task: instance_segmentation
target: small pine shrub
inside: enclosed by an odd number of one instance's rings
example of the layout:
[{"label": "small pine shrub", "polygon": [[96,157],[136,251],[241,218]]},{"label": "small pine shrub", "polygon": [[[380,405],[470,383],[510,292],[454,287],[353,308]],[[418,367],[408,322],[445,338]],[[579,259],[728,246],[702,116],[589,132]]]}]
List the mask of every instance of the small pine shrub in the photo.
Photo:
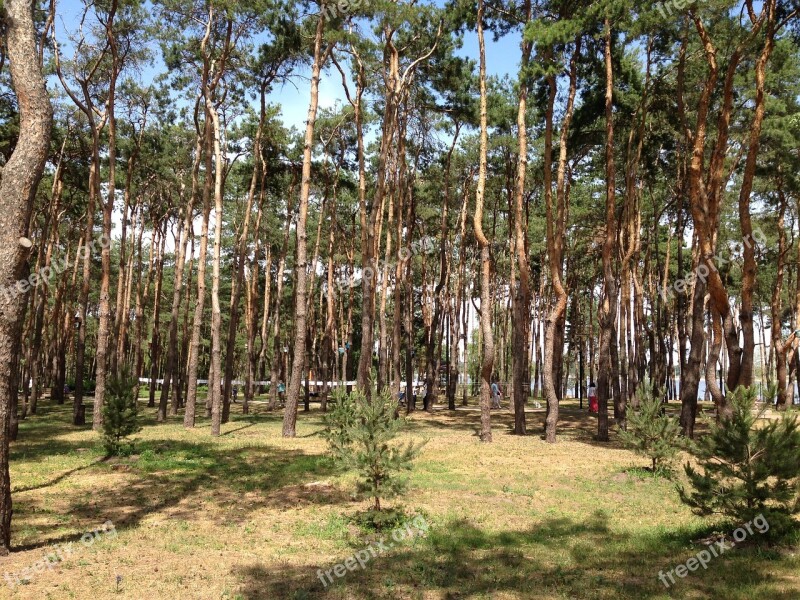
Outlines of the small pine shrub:
[{"label": "small pine shrub", "polygon": [[677,419],[666,414],[663,410],[663,404],[651,387],[641,386],[640,391],[640,401],[638,410],[627,412],[627,429],[618,431],[620,438],[625,446],[640,455],[647,457],[651,460],[653,473],[670,474],[674,461],[680,449],[679,437],[680,433],[680,426]]},{"label": "small pine shrub", "polygon": [[372,511],[381,512],[381,500],[394,498],[402,494],[407,488],[407,479],[401,476],[401,472],[410,470],[421,446],[412,442],[403,447],[392,444],[405,420],[396,417],[397,401],[387,392],[374,395],[369,401],[361,390],[354,390],[350,395],[338,388],[333,395],[333,408],[325,417],[326,428],[322,435],[328,443],[335,461],[346,468],[356,470],[359,476],[357,492],[362,499],[373,499]]},{"label": "small pine shrub", "polygon": [[365,532],[384,531],[394,529],[403,525],[410,517],[402,507],[394,507],[389,509],[375,510],[371,508],[365,511],[358,513],[352,517],[351,522]]},{"label": "small pine shrub", "polygon": [[142,429],[138,422],[138,408],[135,393],[137,385],[137,380],[129,375],[127,369],[123,369],[119,374],[112,374],[109,378],[107,385],[103,410],[103,444],[108,456],[116,456],[132,452],[133,444],[127,438]]},{"label": "small pine shrub", "polygon": [[710,423],[710,432],[702,437],[692,448],[698,463],[698,469],[689,464],[684,467],[692,491],[679,487],[680,498],[699,515],[720,514],[740,522],[745,522],[763,514],[769,523],[772,534],[781,535],[797,528],[797,521],[792,517],[800,512],[800,423],[796,417],[783,414],[780,418],[758,422],[766,407],[756,408],[757,389],[739,387],[728,398],[732,412],[717,423]]}]

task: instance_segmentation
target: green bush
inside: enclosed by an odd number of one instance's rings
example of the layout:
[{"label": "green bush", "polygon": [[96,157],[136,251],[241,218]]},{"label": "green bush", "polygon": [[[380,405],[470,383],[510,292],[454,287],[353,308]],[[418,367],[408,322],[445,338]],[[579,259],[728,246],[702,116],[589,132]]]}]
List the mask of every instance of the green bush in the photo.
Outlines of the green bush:
[{"label": "green bush", "polygon": [[668,416],[663,410],[663,404],[651,387],[641,386],[640,391],[640,401],[638,410],[627,412],[627,429],[618,431],[620,438],[625,446],[640,455],[648,457],[652,462],[652,473],[668,473],[672,471],[672,466],[680,448],[679,440],[680,426],[676,418]]},{"label": "green bush", "polygon": [[323,434],[329,445],[334,458],[340,465],[357,471],[359,475],[357,490],[360,497],[373,499],[373,511],[381,511],[381,500],[395,498],[407,489],[407,479],[400,476],[401,471],[409,471],[421,445],[411,442],[403,448],[392,444],[405,420],[397,417],[397,401],[387,392],[374,395],[369,401],[361,390],[354,390],[349,396],[344,390],[338,389],[333,394],[332,410],[325,417],[326,428]]},{"label": "green bush", "polygon": [[129,436],[141,430],[138,420],[138,408],[135,393],[137,380],[129,375],[126,368],[118,375],[114,374],[110,376],[107,384],[103,409],[103,444],[108,456],[125,454],[132,451],[133,443],[127,440]]},{"label": "green bush", "polygon": [[756,388],[739,388],[728,396],[732,414],[710,425],[710,432],[693,445],[692,450],[697,459],[698,469],[689,464],[684,467],[692,491],[679,487],[680,498],[700,515],[720,514],[740,522],[749,521],[763,513],[770,525],[770,531],[777,534],[785,533],[798,525],[792,516],[800,512],[800,423],[795,416],[784,415],[760,424],[759,419],[766,407],[756,408]]}]

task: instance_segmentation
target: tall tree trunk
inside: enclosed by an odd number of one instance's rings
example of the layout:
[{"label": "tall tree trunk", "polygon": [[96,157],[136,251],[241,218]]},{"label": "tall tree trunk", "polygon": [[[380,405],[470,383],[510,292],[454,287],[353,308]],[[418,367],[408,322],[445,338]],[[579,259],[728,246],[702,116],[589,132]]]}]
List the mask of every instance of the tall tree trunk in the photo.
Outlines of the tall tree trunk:
[{"label": "tall tree trunk", "polygon": [[[743,243],[743,264],[741,290],[741,309],[739,313],[743,341],[741,363],[741,371],[737,384],[748,387],[753,384],[753,373],[755,346],[755,340],[753,320],[753,300],[756,276],[755,243],[750,213],[750,201],[756,169],[760,143],[760,138],[766,111],[765,85],[766,68],[774,47],[776,20],[776,0],[767,0],[766,5],[767,17],[764,44],[755,66],[756,95],[753,120],[750,127],[748,148],[738,203],[739,218]],[[779,323],[772,326],[780,331]]]},{"label": "tall tree trunk", "polygon": [[[260,173],[261,140],[266,114],[265,87],[262,83],[261,90],[261,107],[259,115],[259,121],[253,146],[253,157],[254,161],[242,228],[238,242],[236,268],[231,295],[231,302],[225,362],[224,395],[222,422],[227,423],[229,419],[231,386],[234,375],[235,344],[239,321],[239,307],[242,287],[244,279],[244,269],[247,258],[247,243],[249,232],[250,220]],[[244,395],[248,394],[245,389]]]},{"label": "tall tree trunk", "polygon": [[771,318],[772,322],[771,335],[772,347],[775,353],[777,396],[777,410],[786,410],[789,404],[787,366],[788,344],[783,341],[781,334],[782,327],[781,310],[781,297],[782,293],[786,254],[788,251],[786,245],[786,233],[784,228],[785,214],[787,207],[787,202],[781,180],[777,186],[780,204],[779,209],[777,226],[778,236],[778,253],[776,269],[775,284],[771,300]]},{"label": "tall tree trunk", "polygon": [[483,24],[485,7],[483,0],[478,0],[477,18],[480,64],[480,114],[479,169],[476,193],[476,204],[473,219],[475,234],[481,248],[481,300],[480,323],[482,335],[481,386],[480,395],[481,422],[480,437],[482,442],[492,442],[492,436],[490,418],[490,399],[495,350],[491,319],[492,317],[491,262],[490,243],[483,232],[483,215],[487,170],[488,131],[487,114],[486,65],[485,46]]},{"label": "tall tree trunk", "polygon": [[222,397],[221,386],[222,382],[221,359],[221,308],[219,296],[223,209],[224,157],[221,142],[221,127],[216,107],[209,91],[206,95],[205,101],[207,114],[211,120],[212,126],[215,163],[214,172],[214,195],[215,217],[214,250],[212,268],[212,295],[211,350],[211,373],[209,377],[209,393],[211,400],[211,432],[213,436],[219,436],[222,419]]},{"label": "tall tree trunk", "polygon": [[563,257],[564,253],[563,240],[566,230],[566,207],[567,185],[566,177],[567,159],[567,143],[577,87],[577,61],[581,48],[580,38],[576,38],[573,53],[570,61],[569,92],[559,140],[559,157],[556,186],[556,206],[554,211],[552,196],[552,145],[554,106],[557,93],[557,82],[554,74],[547,77],[548,101],[545,118],[544,165],[544,176],[543,181],[546,217],[547,245],[551,280],[555,301],[545,320],[544,346],[542,370],[542,387],[547,406],[545,424],[545,440],[549,443],[555,443],[559,411],[560,387],[560,366],[563,353],[564,326],[568,297],[562,281]]},{"label": "tall tree trunk", "polygon": [[[246,280],[246,306],[247,356],[248,366],[244,392],[243,407],[243,414],[249,414],[249,404],[253,401],[255,394],[255,380],[260,376],[258,370],[258,354],[255,348],[257,329],[259,290],[259,272],[260,234],[265,195],[265,170],[262,168],[261,184],[256,221],[254,228],[255,245],[250,266],[249,280]],[[265,294],[268,295],[270,279],[271,247],[267,245],[265,259]],[[264,311],[268,312],[268,304],[265,304]],[[265,340],[261,339],[262,348]]]},{"label": "tall tree trunk", "polygon": [[[392,149],[397,113],[397,97],[398,61],[396,49],[390,50],[388,42],[385,54],[389,56],[388,74],[385,95],[385,109],[383,117],[381,145],[378,160],[375,189],[375,194],[365,220],[362,216],[362,227],[365,227],[366,235],[362,236],[362,304],[361,347],[357,372],[357,386],[369,396],[371,389],[369,383],[373,358],[376,282],[377,265],[375,263],[379,241],[378,220],[382,219],[387,185],[387,168],[388,158]],[[361,186],[365,174],[359,156],[360,166],[359,177]]]},{"label": "tall tree trunk", "polygon": [[329,382],[336,370],[331,368],[331,363],[334,359],[337,351],[335,345],[335,301],[334,268],[334,250],[336,215],[336,200],[335,196],[329,210],[330,216],[327,253],[328,257],[326,277],[325,310],[325,323],[322,344],[322,371],[323,385],[320,396],[320,410],[326,413],[329,388]]},{"label": "tall tree trunk", "polygon": [[203,212],[200,236],[200,246],[198,259],[197,284],[197,293],[189,351],[188,364],[186,404],[184,415],[184,427],[191,428],[195,426],[197,395],[197,378],[201,339],[201,329],[203,324],[206,290],[206,269],[208,246],[208,234],[211,206],[211,196],[213,183],[211,146],[213,134],[210,118],[206,117],[204,129],[205,177],[203,191]]},{"label": "tall tree trunk", "polygon": [[324,16],[320,15],[317,25],[315,36],[309,108],[305,135],[302,174],[299,203],[299,211],[296,232],[297,240],[295,272],[295,300],[294,323],[295,327],[294,356],[284,415],[282,432],[284,437],[295,437],[297,409],[305,364],[307,325],[307,268],[306,247],[307,241],[306,226],[311,183],[312,154],[318,102],[320,72],[325,58],[322,47],[324,28]]},{"label": "tall tree trunk", "polygon": [[[4,0],[6,48],[13,89],[19,106],[19,137],[13,153],[0,174],[0,274],[0,284],[5,290],[20,289],[17,282],[24,271],[31,243],[28,239],[28,224],[35,194],[42,175],[49,147],[52,118],[52,109],[39,63],[31,3],[25,0]],[[9,469],[9,428],[11,420],[11,396],[14,391],[12,365],[22,326],[22,312],[27,298],[24,292],[14,298],[0,293],[0,555],[6,555],[10,552],[12,507],[11,488]]]},{"label": "tall tree trunk", "polygon": [[[462,204],[459,215],[459,262],[455,287],[455,294],[451,294],[450,319],[451,340],[450,359],[450,385],[448,389],[448,410],[456,410],[456,396],[459,373],[458,363],[460,343],[461,319],[466,316],[462,313],[462,305],[466,295],[464,294],[466,259],[466,226],[470,188],[468,184],[475,172],[471,170],[470,177],[464,179],[462,195]],[[466,358],[468,340],[466,326],[463,330],[464,343],[464,355]],[[465,369],[465,385],[467,374]]]},{"label": "tall tree trunk", "polygon": [[[44,361],[42,355],[42,337],[45,323],[44,319],[50,283],[49,277],[43,277],[39,288],[32,296],[34,308],[32,312],[33,326],[33,342],[31,348],[29,364],[30,364],[32,385],[30,401],[30,414],[36,414],[38,401],[43,387],[41,377],[43,373]],[[51,206],[43,229],[42,236],[47,238],[46,248],[42,254],[41,246],[35,272],[40,273],[40,258],[43,263],[43,269],[47,269],[51,273],[59,273],[67,269],[69,256],[68,251],[59,266],[53,265],[52,258],[54,247],[58,242],[59,234],[58,228],[59,222],[59,212],[63,187],[63,163],[66,139],[62,145],[53,179],[53,184],[51,190]],[[60,309],[52,315],[61,315]],[[54,323],[59,323],[57,318]]]},{"label": "tall tree trunk", "polygon": [[[158,422],[165,422],[167,415],[167,406],[170,396],[171,385],[177,369],[178,349],[178,321],[182,291],[182,286],[187,244],[191,231],[191,226],[193,214],[193,191],[188,203],[183,209],[183,219],[179,221],[179,231],[176,241],[176,248],[177,252],[173,285],[173,296],[170,314],[169,335],[167,345],[167,355],[157,417]],[[177,395],[175,395],[171,406],[170,415],[177,415]],[[199,165],[201,144],[198,140],[196,147],[197,154],[195,159],[198,169]]]},{"label": "tall tree trunk", "polygon": [[80,295],[79,309],[76,315],[76,326],[78,330],[75,352],[75,387],[73,405],[73,424],[77,426],[85,424],[85,415],[83,409],[84,382],[86,350],[86,327],[91,279],[91,253],[89,249],[94,235],[94,215],[99,187],[99,136],[96,127],[92,127],[93,144],[92,161],[90,165],[89,178],[89,196],[87,206],[83,251],[82,280]]},{"label": "tall tree trunk", "polygon": [[[158,374],[159,372],[159,363],[161,359],[161,325],[160,321],[161,303],[161,295],[163,276],[163,267],[165,244],[167,236],[168,219],[164,216],[163,225],[163,231],[159,234],[160,246],[156,260],[156,280],[154,292],[154,299],[152,321],[152,328],[150,350],[150,382],[148,407],[154,407]],[[152,243],[155,243],[155,235]]]},{"label": "tall tree trunk", "polygon": [[[529,352],[530,312],[532,292],[531,275],[527,255],[527,224],[523,219],[523,209],[527,164],[527,140],[526,119],[528,88],[528,65],[533,43],[524,38],[521,44],[522,54],[520,70],[519,93],[517,117],[518,155],[516,179],[513,204],[514,224],[514,245],[519,273],[519,287],[510,291],[513,296],[513,383],[514,431],[515,435],[526,435],[525,406],[529,389],[525,379],[527,369]],[[531,20],[531,0],[525,0],[526,23]]]},{"label": "tall tree trunk", "polygon": [[[170,319],[166,366],[159,406],[158,417],[159,422],[166,420],[167,405],[170,399],[170,392],[173,380],[178,380],[178,323],[182,293],[183,278],[186,259],[186,253],[188,242],[193,233],[194,206],[196,197],[199,193],[199,173],[202,156],[204,135],[197,131],[194,152],[194,159],[191,178],[191,188],[188,201],[183,208],[183,220],[180,226],[176,247],[177,252]],[[178,399],[180,394],[177,389],[170,405],[170,415],[178,415]],[[180,189],[183,193],[183,182]],[[195,105],[196,111],[199,105]]]},{"label": "tall tree trunk", "polygon": [[617,314],[617,287],[613,267],[613,258],[617,240],[616,231],[615,171],[614,151],[613,92],[612,32],[610,20],[607,16],[604,22],[605,32],[604,54],[606,82],[605,97],[606,141],[605,151],[606,171],[606,229],[602,255],[605,294],[599,320],[601,327],[600,360],[598,376],[598,403],[599,407],[598,426],[598,440],[608,442],[608,402],[615,390],[614,378],[617,372],[614,362],[616,357],[614,352],[617,342],[615,322]]},{"label": "tall tree trunk", "polygon": [[[388,372],[389,368],[388,353],[388,329],[386,309],[389,285],[388,280],[392,255],[392,226],[394,222],[394,194],[391,194],[389,200],[387,229],[386,229],[384,263],[380,271],[381,279],[381,284],[379,310],[379,351],[377,381],[376,389],[380,392],[388,385]],[[398,252],[400,249],[400,238],[398,238]],[[395,311],[395,320],[400,316]],[[396,393],[393,387],[391,393]]]},{"label": "tall tree trunk", "polygon": [[434,403],[438,402],[439,368],[441,353],[441,338],[448,301],[447,290],[449,286],[450,270],[450,262],[448,254],[448,237],[449,225],[448,220],[451,191],[450,175],[451,159],[458,137],[458,128],[457,128],[445,161],[444,195],[440,220],[439,279],[433,293],[434,308],[430,334],[426,348],[426,361],[427,365],[426,380],[426,409],[431,410]]},{"label": "tall tree trunk", "polygon": [[[290,185],[287,200],[287,213],[283,236],[283,240],[276,273],[276,285],[275,304],[272,317],[272,326],[273,354],[270,371],[270,394],[269,409],[273,410],[277,407],[279,398],[277,390],[279,377],[281,359],[283,354],[281,343],[280,328],[280,322],[283,293],[284,272],[287,253],[289,236],[294,213],[293,199],[294,191],[294,182]],[[266,346],[262,346],[262,355],[264,355]],[[265,303],[265,311],[267,306]]]},{"label": "tall tree trunk", "polygon": [[103,419],[102,410],[104,399],[109,342],[112,337],[110,330],[111,325],[110,298],[111,260],[110,253],[111,249],[112,215],[116,192],[116,129],[115,106],[116,84],[120,69],[120,60],[114,30],[114,19],[118,0],[111,0],[110,6],[105,25],[107,42],[112,58],[105,117],[108,122],[108,177],[106,201],[103,206],[102,228],[104,241],[101,252],[101,281],[99,299],[99,313],[95,361],[96,363],[93,417],[93,430],[100,431]]},{"label": "tall tree trunk", "polygon": [[127,233],[129,209],[131,209],[133,222],[132,229],[135,234],[136,204],[131,208],[132,185],[135,168],[145,129],[147,114],[145,109],[142,119],[138,136],[133,150],[129,156],[127,162],[122,219],[119,258],[119,275],[118,279],[114,330],[117,336],[116,352],[112,358],[112,369],[115,373],[118,368],[118,361],[125,359],[126,339],[129,316],[130,298],[132,286],[133,264],[132,256],[135,249],[132,242],[131,257],[127,257]]}]

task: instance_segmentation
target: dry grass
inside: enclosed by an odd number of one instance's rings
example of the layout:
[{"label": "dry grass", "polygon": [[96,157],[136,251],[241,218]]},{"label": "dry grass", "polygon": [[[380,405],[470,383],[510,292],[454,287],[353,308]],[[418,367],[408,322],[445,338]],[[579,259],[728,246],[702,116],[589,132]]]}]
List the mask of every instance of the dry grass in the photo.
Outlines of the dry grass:
[{"label": "dry grass", "polygon": [[[594,419],[567,401],[559,444],[547,445],[539,438],[542,410],[529,413],[530,437],[510,436],[512,417],[506,410],[493,413],[494,443],[485,446],[477,440],[478,413],[474,408],[412,415],[406,435],[428,440],[412,475],[412,490],[403,501],[406,511],[424,514],[431,528],[426,537],[404,542],[323,590],[316,569],[329,569],[364,547],[369,540],[348,518],[365,507],[352,499],[353,476],[336,471],[325,458],[319,413],[300,414],[297,439],[280,438],[280,414],[264,412],[262,404],[248,417],[235,412],[220,438],[212,440],[205,420],[194,431],[185,431],[178,420],[156,426],[149,411],[133,458],[105,461],[94,433],[69,427],[67,409],[45,405],[40,414],[25,421],[13,450],[12,477],[15,507],[12,556],[2,559],[2,573],[17,572],[37,562],[55,545],[74,542],[74,554],[13,589],[3,583],[0,598],[157,599],[409,598],[432,599],[481,598],[591,599],[708,598],[791,600],[800,598],[800,561],[792,551],[747,549],[730,552],[668,590],[657,580],[658,572],[682,563],[700,549],[691,542],[709,534],[709,525],[680,505],[672,483],[630,470],[647,463],[615,445],[593,441]],[[109,519],[119,533],[84,547],[79,538]]]}]

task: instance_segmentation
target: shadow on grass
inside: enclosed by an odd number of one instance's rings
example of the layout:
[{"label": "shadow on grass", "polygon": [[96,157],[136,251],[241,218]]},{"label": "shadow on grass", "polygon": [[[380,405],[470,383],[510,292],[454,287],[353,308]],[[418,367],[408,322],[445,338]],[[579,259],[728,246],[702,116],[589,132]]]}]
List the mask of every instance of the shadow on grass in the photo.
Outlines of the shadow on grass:
[{"label": "shadow on grass", "polygon": [[235,429],[228,430],[220,435],[223,436],[229,436],[235,433],[248,428],[252,427],[258,423],[252,419],[247,423]]},{"label": "shadow on grass", "polygon": [[12,493],[19,493],[33,491],[49,487],[56,485],[75,473],[88,469],[106,460],[105,458],[99,458],[89,463],[69,470],[62,473],[50,480],[37,485],[12,489]]},{"label": "shadow on grass", "polygon": [[94,444],[83,440],[70,440],[64,438],[75,432],[91,430],[91,410],[87,406],[87,425],[78,427],[71,426],[72,412],[72,406],[41,403],[36,415],[28,415],[26,419],[20,421],[18,440],[11,443],[11,461],[38,461],[46,459],[54,455],[73,453],[80,448],[88,448]]},{"label": "shadow on grass", "polygon": [[[330,570],[348,556],[332,557],[328,564],[304,567],[246,565],[233,571],[240,583],[239,596],[248,600],[332,598],[441,598],[445,599],[510,597],[535,599],[578,598],[584,600],[694,598],[715,599],[796,600],[800,593],[790,579],[777,576],[769,558],[752,550],[739,550],[713,560],[706,571],[691,573],[668,589],[658,580],[658,574],[683,563],[702,548],[689,546],[695,531],[680,530],[675,533],[631,534],[611,531],[606,513],[596,512],[581,523],[563,518],[549,519],[532,530],[488,532],[465,520],[454,521],[430,531],[427,537],[401,543],[387,553],[371,560],[364,569],[356,569],[323,588],[317,569]],[[785,563],[785,572],[791,572],[791,567]]]},{"label": "shadow on grass", "polygon": [[[597,439],[597,415],[589,412],[587,406],[580,408],[577,400],[569,399],[560,405],[557,432],[557,440],[576,442],[603,448],[623,448],[618,438],[613,417],[609,416],[610,440],[604,443]],[[419,410],[412,412],[412,416],[408,421],[408,431],[415,433],[430,433],[440,429],[444,429],[469,432],[477,438],[480,432],[480,409],[473,405],[465,407],[459,405],[455,411],[448,410],[446,406],[438,404],[429,412]],[[526,418],[527,438],[544,440],[544,421],[546,414],[544,401],[540,400],[542,408],[536,409],[531,399],[526,405]],[[493,435],[514,435],[514,414],[505,403],[502,409],[491,411],[491,422]],[[695,430],[699,433],[705,430],[706,424],[701,420],[699,415],[713,416],[713,405],[701,402],[698,407],[698,420]],[[670,414],[677,417],[680,410],[680,404],[674,402],[667,407]]]},{"label": "shadow on grass", "polygon": [[[221,447],[218,441],[191,439],[140,439],[136,444],[136,457],[105,460],[96,456],[101,452],[97,440],[65,440],[72,430],[66,410],[52,406],[52,411],[25,422],[19,443],[14,444],[12,459],[30,462],[60,455],[69,456],[84,448],[92,462],[66,471],[45,482],[14,490],[14,494],[42,489],[58,484],[81,470],[82,481],[95,476],[99,484],[88,493],[85,486],[59,488],[59,502],[67,502],[64,512],[76,517],[79,527],[111,520],[119,530],[135,527],[146,517],[160,513],[169,518],[191,521],[197,517],[197,499],[224,507],[241,506],[242,510],[226,510],[226,521],[248,520],[249,508],[297,506],[319,504],[345,504],[351,502],[349,494],[321,480],[336,473],[334,466],[325,456],[244,439],[234,447]],[[27,519],[44,510],[48,501],[46,497],[33,494],[15,506],[15,527],[23,527]],[[15,550],[28,550],[75,539],[73,531],[67,534],[39,537],[35,542],[15,547]],[[268,420],[259,415],[238,415],[232,418],[233,433]],[[118,485],[109,484],[109,478],[120,478]],[[170,435],[182,435],[171,430]],[[154,423],[152,431],[159,431]]]},{"label": "shadow on grass", "polygon": [[[307,504],[336,504],[349,502],[349,496],[338,488],[316,481],[334,473],[333,467],[325,457],[282,448],[274,448],[263,445],[224,449],[213,443],[166,440],[145,440],[137,445],[138,459],[113,461],[97,467],[102,470],[121,471],[127,476],[124,485],[112,490],[99,491],[90,498],[76,498],[71,501],[70,513],[88,522],[112,520],[118,529],[134,528],[145,518],[161,512],[171,519],[193,520],[197,515],[196,502],[183,502],[199,495],[221,506],[239,505],[248,510],[226,512],[226,521],[247,520],[249,508],[296,506]],[[53,540],[47,540],[38,545],[46,545]]]},{"label": "shadow on grass", "polygon": [[[413,433],[426,433],[441,429],[469,432],[475,437],[479,437],[480,427],[480,411],[476,406],[463,407],[459,406],[456,411],[450,411],[446,407],[436,406],[432,412],[416,411],[408,421],[408,430]],[[559,440],[572,441],[607,447],[616,445],[613,435],[611,442],[596,442],[597,424],[596,416],[590,414],[587,409],[580,410],[577,406],[566,405],[561,407],[559,412],[558,435]],[[505,407],[491,411],[491,422],[493,435],[514,435],[514,413]],[[545,413],[544,409],[534,409],[530,401],[526,407],[526,419],[527,437],[534,439],[544,439],[544,425]]]}]

